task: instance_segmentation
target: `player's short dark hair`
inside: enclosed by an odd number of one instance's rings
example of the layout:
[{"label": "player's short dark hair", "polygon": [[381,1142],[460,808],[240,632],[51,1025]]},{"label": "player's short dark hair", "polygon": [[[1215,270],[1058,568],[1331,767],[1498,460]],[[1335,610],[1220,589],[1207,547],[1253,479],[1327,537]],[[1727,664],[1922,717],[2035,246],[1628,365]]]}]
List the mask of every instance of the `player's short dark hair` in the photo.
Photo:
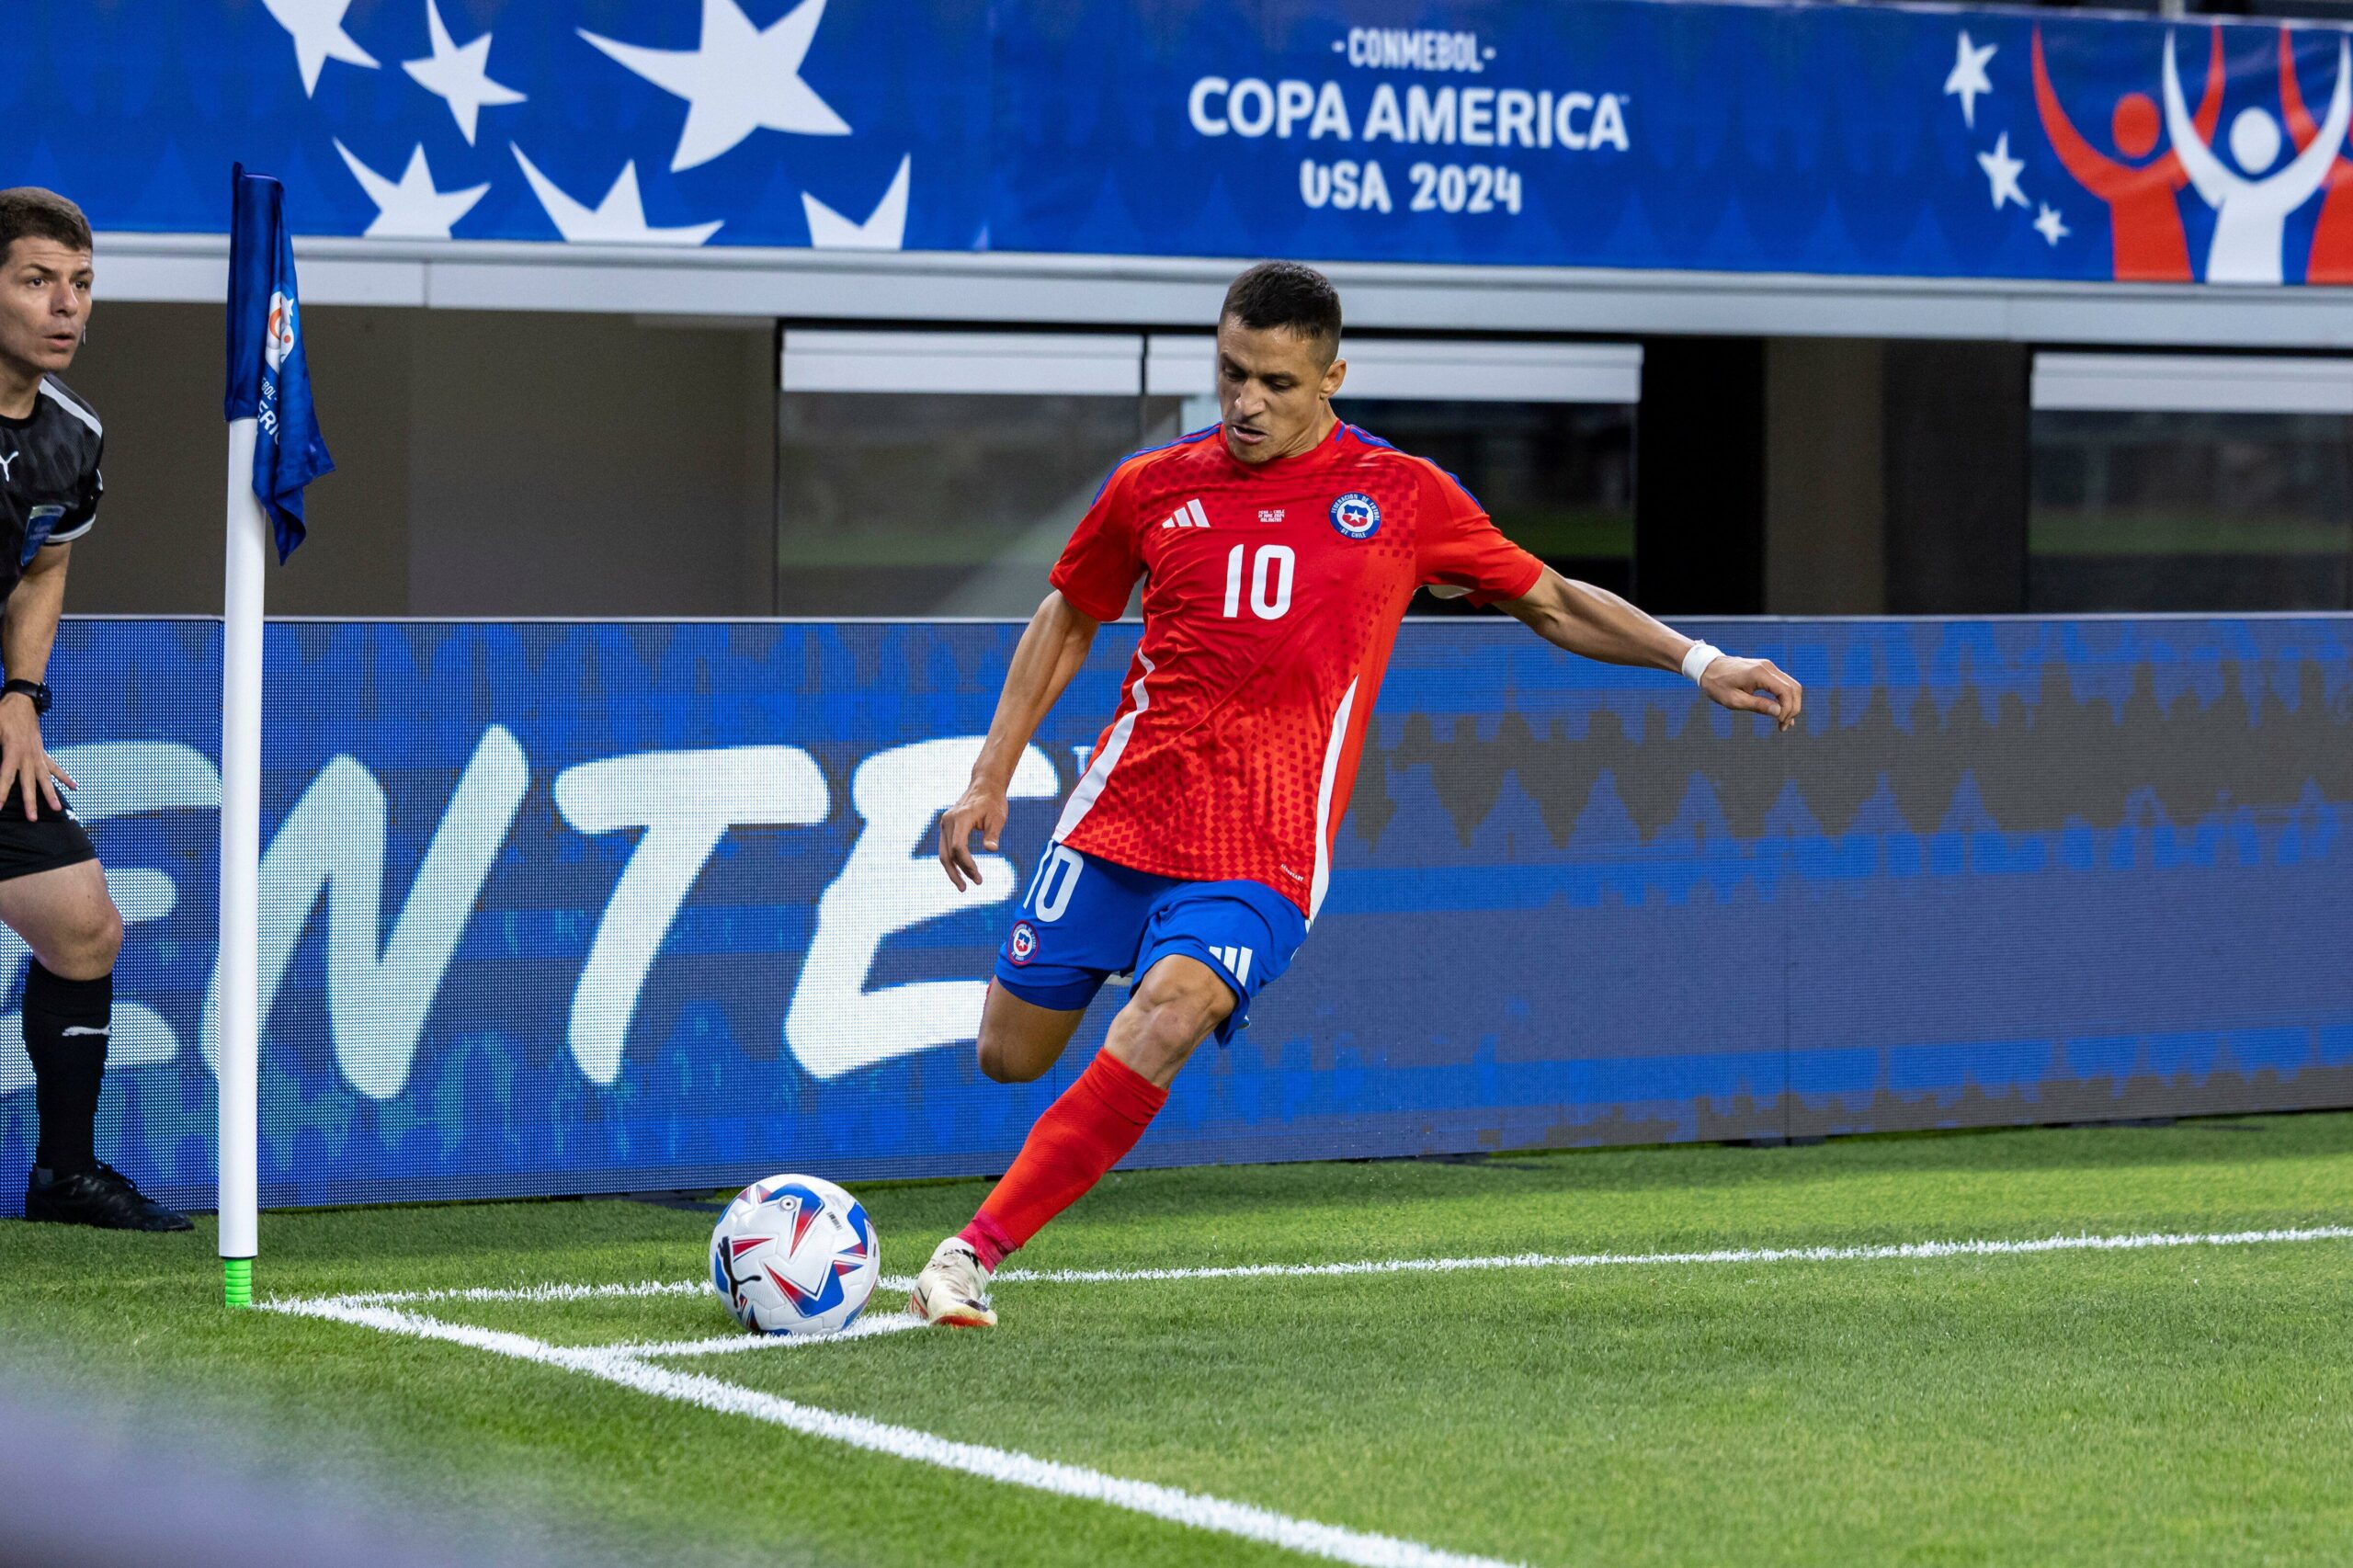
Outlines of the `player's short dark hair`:
[{"label": "player's short dark hair", "polygon": [[0,189],[0,262],[5,262],[15,242],[21,238],[47,239],[68,247],[85,252],[95,250],[92,232],[85,213],[74,202],[51,190],[34,186]]},{"label": "player's short dark hair", "polygon": [[1342,328],[1342,311],[1338,293],[1324,274],[1302,263],[1267,260],[1252,266],[1234,278],[1225,297],[1220,319],[1233,318],[1252,330],[1284,329],[1318,343],[1328,358],[1336,354]]}]

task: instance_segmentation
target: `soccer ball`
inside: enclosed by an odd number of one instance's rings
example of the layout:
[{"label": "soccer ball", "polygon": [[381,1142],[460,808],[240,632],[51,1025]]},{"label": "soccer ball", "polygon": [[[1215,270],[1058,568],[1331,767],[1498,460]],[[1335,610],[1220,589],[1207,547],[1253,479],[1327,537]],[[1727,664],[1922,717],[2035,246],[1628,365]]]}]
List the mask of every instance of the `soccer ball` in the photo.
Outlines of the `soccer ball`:
[{"label": "soccer ball", "polygon": [[714,1229],[710,1247],[712,1287],[745,1327],[760,1333],[800,1336],[836,1333],[849,1326],[866,1307],[879,1277],[879,1243],[863,1207],[841,1187],[817,1177],[785,1173],[746,1187],[727,1207]]}]

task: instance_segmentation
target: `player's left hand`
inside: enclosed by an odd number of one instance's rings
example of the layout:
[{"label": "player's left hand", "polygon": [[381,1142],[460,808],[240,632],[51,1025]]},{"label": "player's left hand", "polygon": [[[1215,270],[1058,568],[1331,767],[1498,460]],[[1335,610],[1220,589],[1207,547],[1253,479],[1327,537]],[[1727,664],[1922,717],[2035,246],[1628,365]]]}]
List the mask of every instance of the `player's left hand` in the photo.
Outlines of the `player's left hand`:
[{"label": "player's left hand", "polygon": [[1778,732],[1786,733],[1795,725],[1803,706],[1802,684],[1766,659],[1745,659],[1723,654],[1708,665],[1699,682],[1704,696],[1730,710],[1764,713],[1775,717]]},{"label": "player's left hand", "polygon": [[971,850],[971,837],[978,831],[986,851],[995,852],[1009,815],[1009,801],[1003,787],[977,776],[960,798],[941,817],[938,859],[958,892],[983,883],[980,865]]},{"label": "player's left hand", "polygon": [[18,694],[0,701],[0,801],[14,793],[21,793],[24,814],[28,821],[39,821],[39,802],[45,800],[51,812],[62,813],[63,807],[56,787],[61,782],[69,790],[76,787],[74,780],[47,755],[40,732],[39,717],[30,701]]}]

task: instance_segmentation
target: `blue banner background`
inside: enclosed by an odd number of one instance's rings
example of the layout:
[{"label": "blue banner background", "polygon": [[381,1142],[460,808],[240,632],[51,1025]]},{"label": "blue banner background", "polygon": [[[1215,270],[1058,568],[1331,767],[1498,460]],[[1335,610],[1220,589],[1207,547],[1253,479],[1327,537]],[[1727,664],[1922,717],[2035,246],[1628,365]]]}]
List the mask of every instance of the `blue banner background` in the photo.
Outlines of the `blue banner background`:
[{"label": "blue banner background", "polygon": [[[0,178],[66,190],[107,230],[222,233],[231,161],[280,176],[302,232],[343,235],[1246,256],[2027,278],[2353,279],[2353,165],[2339,143],[2327,190],[2297,201],[2279,231],[2214,255],[2215,204],[2166,174],[2174,145],[2158,115],[2164,40],[2177,34],[2186,97],[2202,96],[2210,38],[2222,39],[2226,85],[2208,142],[2228,165],[2242,116],[2282,123],[2284,37],[2313,121],[2325,119],[2341,34],[2334,29],[1929,8],[1503,0],[728,0],[746,38],[713,47],[716,74],[681,93],[657,82],[670,68],[628,48],[689,56],[703,44],[699,6],[664,0],[438,0],[452,47],[492,40],[475,91],[452,93],[437,68],[426,6],[404,0],[292,6],[310,21],[284,27],[256,0],[31,0],[0,55],[0,99],[20,125]],[[2108,174],[2069,169],[2032,84],[2035,29],[2042,29],[2056,106]],[[2153,200],[2094,193],[2135,179],[2164,187]],[[2238,175],[2272,178],[2294,146]],[[1381,134],[1384,92],[1398,131]]]},{"label": "blue banner background", "polygon": [[[2353,618],[2070,621],[1752,622],[1696,630],[1779,660],[1810,686],[1805,724],[1786,738],[1702,704],[1678,678],[1566,660],[1503,621],[1408,623],[1381,699],[1324,918],[1245,1035],[1191,1067],[1137,1153],[1143,1163],[1363,1156],[2353,1104]],[[1013,1088],[980,1077],[965,1038],[1009,904],[957,903],[919,849],[984,728],[1017,628],[993,625],[278,623],[268,631],[264,950],[290,955],[266,1016],[261,1191],[269,1204],[723,1185],[789,1166],[845,1177],[993,1171],[1101,1038],[1113,992],[1048,1081]],[[129,922],[101,1148],[164,1195],[210,1204],[214,1108],[202,1018],[213,963],[219,631],[212,622],[74,620],[60,637],[51,728]],[[990,894],[1018,886],[1112,699],[1135,629],[1113,626],[1039,739]],[[642,977],[591,989],[622,1009],[609,1061],[581,987],[600,941],[661,932]],[[33,1099],[12,1020],[0,1025],[0,1171],[29,1163]],[[640,871],[655,835],[613,823],[661,823],[692,882],[666,928]],[[892,1016],[905,984],[961,986]],[[678,824],[734,819],[707,851]]]}]

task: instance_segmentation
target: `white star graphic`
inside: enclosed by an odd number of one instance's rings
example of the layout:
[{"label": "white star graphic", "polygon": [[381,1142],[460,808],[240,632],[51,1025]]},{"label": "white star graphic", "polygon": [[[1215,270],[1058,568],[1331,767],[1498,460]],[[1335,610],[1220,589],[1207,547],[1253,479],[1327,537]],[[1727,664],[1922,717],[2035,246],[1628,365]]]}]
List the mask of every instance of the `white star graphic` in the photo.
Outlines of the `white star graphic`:
[{"label": "white star graphic", "polygon": [[337,139],[333,144],[380,212],[365,232],[366,237],[449,239],[454,223],[462,218],[490,187],[487,183],[466,189],[445,192],[436,190],[422,144],[417,144],[400,180],[396,183],[369,168]]},{"label": "white star graphic", "polygon": [[493,37],[489,31],[462,48],[455,46],[433,0],[426,0],[432,55],[403,62],[403,69],[425,89],[446,100],[467,143],[474,143],[480,108],[525,102],[528,96],[488,78],[486,65]]},{"label": "white star graphic", "polygon": [[1946,96],[1959,95],[1961,98],[1965,125],[1973,130],[1974,99],[1977,96],[1993,91],[1985,66],[1999,47],[1994,44],[1973,49],[1968,33],[1964,29],[1959,35],[1955,64],[1945,81],[1943,91]]},{"label": "white star graphic", "polygon": [[648,227],[633,161],[627,163],[599,205],[593,210],[567,195],[539,171],[517,146],[509,146],[551,220],[568,243],[613,242],[700,245],[722,225],[721,222],[664,229]]},{"label": "white star graphic", "polygon": [[665,51],[622,43],[580,29],[580,36],[628,69],[690,104],[671,168],[674,172],[699,165],[727,153],[759,128],[805,134],[848,135],[850,129],[798,74],[824,11],[824,0],[805,0],[764,31],[756,28],[734,0],[703,0],[700,40],[695,51]]},{"label": "white star graphic", "polygon": [[294,44],[307,97],[313,94],[325,60],[331,58],[369,69],[378,69],[378,62],[345,31],[341,22],[352,0],[263,0],[271,17],[290,34]]},{"label": "white star graphic", "polygon": [[1998,138],[1995,149],[1990,153],[1977,153],[1977,160],[1989,179],[1993,205],[1998,210],[2011,200],[2023,207],[2029,205],[2018,183],[2018,176],[2024,166],[2023,162],[2011,156],[2007,147],[2007,136],[2006,131]]},{"label": "white star graphic", "polygon": [[2047,204],[2042,204],[2033,227],[2043,235],[2050,245],[2056,246],[2060,240],[2073,233],[2063,222],[2060,212]]},{"label": "white star graphic", "polygon": [[862,222],[848,220],[804,191],[801,198],[811,233],[811,245],[817,248],[897,250],[903,247],[908,204],[911,156],[904,156],[889,187],[867,220]]}]

